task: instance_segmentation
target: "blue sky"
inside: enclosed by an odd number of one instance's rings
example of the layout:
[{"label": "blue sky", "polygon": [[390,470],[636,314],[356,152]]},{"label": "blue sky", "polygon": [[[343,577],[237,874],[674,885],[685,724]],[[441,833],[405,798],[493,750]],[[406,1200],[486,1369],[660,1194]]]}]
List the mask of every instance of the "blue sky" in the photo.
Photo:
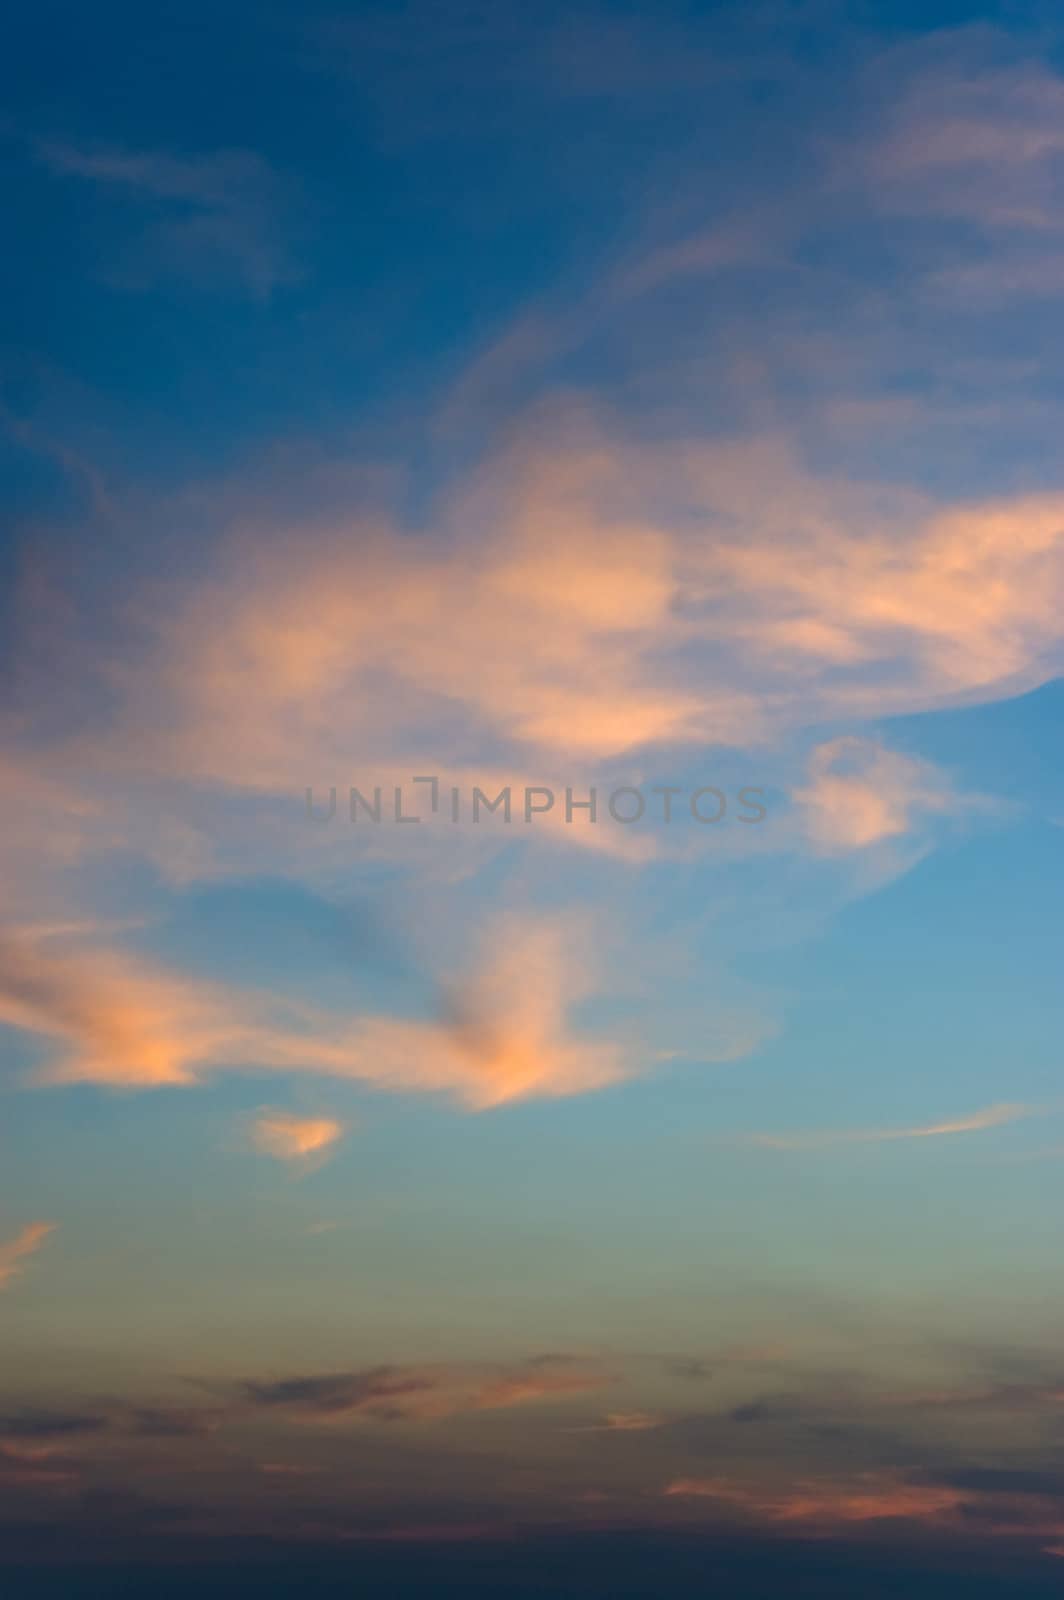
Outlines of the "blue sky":
[{"label": "blue sky", "polygon": [[[0,265],[0,473],[4,488],[0,875],[0,1466],[13,1560],[62,1530],[74,1555],[167,1553],[174,1518],[204,1554],[267,1529],[318,1556],[424,1539],[542,1554],[541,1533],[700,1541],[729,1561],[748,1534],[861,1562],[944,1562],[963,1577],[996,1562],[1018,1595],[1064,1551],[1058,1266],[1064,1107],[1059,1088],[1064,492],[1059,462],[1064,275],[1064,44],[1054,6],[809,4],[39,7],[12,16],[0,73],[7,237]],[[350,817],[350,788],[381,797],[381,821]],[[473,819],[474,797],[507,790],[513,812]]]}]

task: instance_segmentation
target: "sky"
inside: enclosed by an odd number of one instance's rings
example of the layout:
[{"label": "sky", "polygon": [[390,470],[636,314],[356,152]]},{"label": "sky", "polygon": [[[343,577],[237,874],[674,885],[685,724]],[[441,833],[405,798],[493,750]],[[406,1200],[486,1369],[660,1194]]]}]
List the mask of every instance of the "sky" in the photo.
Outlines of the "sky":
[{"label": "sky", "polygon": [[384,1594],[765,1595],[1048,1596],[1064,1571],[1060,886],[1064,852],[1064,470],[1064,29],[1056,4],[853,1],[297,4],[42,4],[13,8],[0,61],[0,155],[6,199],[0,289],[0,1557],[19,1596],[291,1592],[293,1583]]}]

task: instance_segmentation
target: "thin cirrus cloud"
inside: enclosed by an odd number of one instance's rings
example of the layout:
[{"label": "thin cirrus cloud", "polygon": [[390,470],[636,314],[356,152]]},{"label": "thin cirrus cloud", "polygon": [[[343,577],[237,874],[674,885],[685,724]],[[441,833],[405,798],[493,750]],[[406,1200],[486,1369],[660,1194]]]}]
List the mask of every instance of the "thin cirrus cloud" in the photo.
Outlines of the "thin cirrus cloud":
[{"label": "thin cirrus cloud", "polygon": [[1035,1116],[1040,1108],[1019,1104],[1005,1103],[988,1107],[971,1114],[924,1125],[892,1129],[823,1130],[789,1134],[754,1134],[746,1137],[740,1142],[758,1148],[776,1150],[812,1150],[847,1145],[934,1139],[983,1132]]},{"label": "thin cirrus cloud", "polygon": [[207,283],[234,279],[256,297],[265,298],[296,275],[278,226],[282,188],[276,175],[259,155],[245,150],[221,150],[185,156],[166,151],[95,147],[43,140],[36,145],[37,159],[58,177],[90,183],[102,191],[125,192],[141,199],[156,212],[163,206],[165,215],[146,225],[129,257],[113,269],[119,282],[138,288],[175,273]]},{"label": "thin cirrus cloud", "polygon": [[[910,219],[910,238],[892,226],[891,303],[908,302],[921,313],[922,340],[992,299],[1019,294],[1060,295],[1059,162],[1064,79],[1043,61],[1017,56],[1010,37],[988,29],[922,39],[866,57],[847,96],[845,131],[805,144],[801,127],[788,129],[809,161],[803,183],[788,191],[727,198],[690,219],[687,232],[662,242],[659,221],[648,217],[640,245],[549,324],[538,305],[495,338],[469,380],[459,380],[458,404],[479,398],[485,415],[500,398],[520,394],[532,375],[580,344],[611,339],[610,314],[623,308],[624,342],[631,338],[631,301],[681,277],[703,281],[702,334],[663,306],[641,303],[637,316],[668,336],[679,331],[683,348],[643,360],[651,370],[660,361],[663,403],[676,404],[676,388],[689,382],[694,351],[712,372],[712,405],[730,375],[719,354],[735,347],[713,312],[728,303],[720,277],[734,267],[775,275],[789,304],[798,276],[808,275],[808,248],[838,247],[835,233],[841,205],[895,224],[899,211]],[[931,366],[926,346],[911,354],[912,366],[925,372],[939,399],[868,386],[870,343],[879,367],[889,372],[898,356],[904,318],[889,333],[890,350],[870,339],[866,280],[851,279],[854,295],[847,294],[845,267],[835,281],[829,323],[811,306],[810,336],[797,340],[787,314],[773,327],[770,295],[759,309],[758,326],[744,325],[741,367],[752,360],[775,388],[773,411],[800,370],[803,401],[800,429],[805,433],[822,394],[830,434],[840,420],[874,425],[879,444],[893,423],[950,426],[949,375],[957,354],[949,337]],[[970,364],[965,372],[968,429],[980,409],[998,423],[1009,361],[994,356],[983,368],[985,393]],[[936,327],[926,319],[928,293],[934,301]]]},{"label": "thin cirrus cloud", "polygon": [[[1059,164],[1064,145],[1064,80],[1043,61],[1011,58],[1003,36],[971,34],[966,52],[954,41],[947,53],[923,46],[907,60],[908,74],[896,83],[885,119],[843,159],[866,192],[870,184],[882,208],[921,217],[935,230],[941,265],[921,266],[913,278],[940,308],[967,312],[1018,299],[1058,300],[1064,293],[1060,241],[1064,228],[1059,201]],[[946,243],[950,226],[977,230],[978,248],[973,251],[969,235]]]},{"label": "thin cirrus cloud", "polygon": [[37,1252],[58,1226],[54,1222],[36,1221],[25,1226],[18,1234],[0,1244],[0,1290],[7,1288],[23,1271],[27,1260]]},{"label": "thin cirrus cloud", "polygon": [[[476,1109],[537,1095],[562,1096],[599,1088],[628,1075],[626,1057],[618,1043],[573,1032],[568,1011],[588,992],[592,975],[576,956],[572,932],[564,920],[528,917],[495,924],[489,953],[475,975],[451,988],[441,1015],[435,1022],[380,1014],[346,1018],[297,1001],[284,1001],[163,970],[117,949],[56,950],[44,942],[7,935],[0,944],[0,1021],[57,1046],[36,1073],[38,1082],[91,1082],[141,1088],[193,1083],[219,1070],[245,1069],[343,1078],[409,1092],[450,1092]],[[289,1146],[301,1137],[290,1129]]]},{"label": "thin cirrus cloud", "polygon": [[984,51],[959,68],[956,59],[918,65],[893,99],[885,122],[865,148],[863,158],[878,184],[890,186],[881,198],[896,206],[931,207],[947,215],[961,215],[993,226],[1058,231],[1062,225],[1053,205],[1053,160],[1064,148],[1064,80],[1041,62],[998,63]]}]

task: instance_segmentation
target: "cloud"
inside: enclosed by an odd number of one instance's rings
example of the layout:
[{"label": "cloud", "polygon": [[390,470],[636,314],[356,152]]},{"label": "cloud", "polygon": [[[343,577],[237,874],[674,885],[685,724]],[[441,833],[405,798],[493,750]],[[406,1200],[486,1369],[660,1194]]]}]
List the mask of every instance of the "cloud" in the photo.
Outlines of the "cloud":
[{"label": "cloud", "polygon": [[893,92],[878,95],[889,107],[882,121],[841,160],[881,209],[923,219],[933,233],[943,265],[927,267],[927,254],[909,280],[943,312],[986,309],[1003,300],[1059,298],[1063,289],[1061,248],[1060,163],[1064,147],[1064,78],[1043,61],[1014,59],[1003,35],[971,32],[966,42],[955,34],[896,54],[887,74],[893,72]]},{"label": "cloud", "polygon": [[[550,392],[510,421],[506,437],[428,507],[424,533],[368,506],[364,490],[312,507],[316,486],[272,509],[229,485],[217,485],[211,515],[253,528],[226,536],[195,581],[134,597],[146,642],[118,660],[95,664],[115,713],[86,738],[48,748],[48,780],[85,792],[85,773],[169,782],[172,797],[205,787],[285,796],[358,768],[385,781],[414,756],[465,774],[510,772],[547,780],[567,767],[593,768],[657,748],[765,748],[778,736],[831,719],[857,720],[993,699],[1044,681],[1062,666],[1059,617],[1064,600],[1064,496],[1053,493],[945,503],[893,483],[861,482],[812,471],[780,437],[661,436]],[[913,205],[928,174],[940,191],[986,195],[985,169],[1047,176],[1058,148],[1062,81],[1044,67],[994,64],[992,53],[955,36],[877,61],[872,71],[891,77],[882,121],[856,147],[860,181],[876,207],[903,193]],[[52,143],[38,151],[57,174],[176,209],[182,219],[268,213],[273,174],[248,151],[193,155]],[[801,243],[764,229],[778,207],[761,206],[651,249],[580,294],[576,325],[592,303],[618,306],[676,276],[726,270]],[[894,758],[888,793],[848,792],[846,814],[857,850],[950,806],[948,786]],[[502,364],[544,363],[552,332],[527,314],[501,351]],[[552,842],[638,852],[629,830],[551,826]],[[822,843],[841,850],[848,838],[823,776],[811,815]],[[171,853],[191,876],[206,869],[193,831],[172,823]],[[124,833],[84,819],[80,829],[104,849]]]},{"label": "cloud", "polygon": [[183,1408],[167,1406],[140,1406],[132,1408],[125,1420],[126,1430],[144,1438],[202,1438],[214,1432],[220,1424],[222,1416],[216,1411],[209,1411],[202,1408]]},{"label": "cloud", "polygon": [[[351,470],[322,484],[309,472],[273,504],[253,484],[207,484],[167,514],[199,514],[223,536],[184,571],[118,595],[120,645],[54,661],[32,647],[22,716],[4,726],[21,794],[15,851],[61,897],[72,861],[116,849],[165,862],[170,881],[257,867],[283,853],[292,871],[329,871],[339,842],[290,821],[305,786],[354,779],[366,790],[433,769],[448,783],[586,782],[596,771],[695,761],[726,746],[764,756],[796,747],[793,731],[992,700],[1047,680],[1063,663],[1064,495],[1054,492],[949,501],[899,484],[813,469],[799,449],[772,433],[728,437],[713,420],[684,434],[547,391],[434,497],[414,530]],[[45,1076],[120,1084],[185,1083],[237,1068],[341,1076],[404,1089],[452,1092],[474,1105],[596,1087],[628,1075],[633,1053],[581,1031],[575,1017],[590,991],[581,960],[534,927],[515,956],[489,951],[432,1016],[338,1015],[293,999],[227,990],[100,947],[56,960],[0,952],[0,1009],[46,1044]],[[918,837],[971,803],[929,766],[865,740],[822,743],[796,793],[804,829],[770,845],[833,857]],[[245,151],[189,154],[52,144],[40,151],[54,172],[103,194],[145,200],[177,226],[264,223],[277,197],[272,172]],[[679,234],[683,206],[660,220],[643,259],[602,273],[602,301],[617,309],[675,279],[746,268],[789,249],[790,214],[773,235],[753,213]],[[634,865],[668,848],[647,830],[558,824],[558,808],[536,840],[615,852]],[[884,193],[916,182],[913,151],[938,152],[920,170],[953,173],[950,138],[908,140],[892,122],[877,146]],[[362,828],[342,844],[379,857],[433,853],[435,871],[468,871],[429,828]],[[1055,116],[1054,91],[1015,78],[990,95],[990,122],[1013,100],[1044,134]],[[546,365],[552,333],[532,317],[500,361]],[[935,112],[935,94],[910,84],[903,113],[918,132]],[[1045,139],[1020,161],[986,137],[968,146],[1025,171],[1041,162]],[[961,72],[944,100],[955,125],[976,115]],[[237,841],[226,827],[240,800],[250,820]],[[521,832],[495,828],[492,849]]]},{"label": "cloud", "polygon": [[892,1471],[857,1472],[844,1478],[804,1477],[776,1486],[739,1481],[725,1476],[676,1478],[661,1491],[666,1498],[699,1501],[772,1525],[806,1527],[817,1534],[891,1521],[919,1522],[931,1529],[967,1535],[1041,1540],[1060,1538],[1059,1481],[1049,1472],[950,1468],[903,1474]]},{"label": "cloud", "polygon": [[0,1442],[7,1451],[27,1458],[34,1455],[43,1459],[56,1453],[61,1448],[72,1449],[74,1441],[107,1433],[147,1439],[176,1439],[205,1437],[217,1429],[223,1419],[218,1409],[179,1407],[164,1404],[134,1405],[116,1400],[95,1403],[92,1409],[63,1411],[32,1409],[0,1414]]},{"label": "cloud", "polygon": [[[452,766],[431,727],[479,737],[491,756],[473,770],[496,767],[523,748],[591,761],[680,733],[698,698],[643,681],[642,657],[657,628],[666,624],[671,589],[665,541],[655,530],[582,530],[561,502],[564,484],[526,485],[519,528],[471,537],[414,541],[385,530],[353,529],[350,537],[307,548],[297,571],[285,552],[242,553],[214,597],[199,596],[164,628],[155,684],[140,687],[173,702],[175,721],[162,749],[132,700],[136,745],[129,753],[168,768],[181,751],[195,773],[230,785],[297,790],[302,779],[357,764],[361,772],[418,750]],[[221,729],[236,712],[242,720],[225,752]],[[380,682],[376,696],[362,691],[371,676]],[[559,463],[557,470],[569,478],[580,468]]]},{"label": "cloud", "polygon": [[[440,820],[425,826],[309,827],[297,804],[308,787],[391,791],[415,772],[436,771],[443,790],[551,784],[559,795],[645,770],[653,751],[667,751],[673,771],[708,746],[766,754],[792,744],[795,730],[991,700],[1041,683],[1064,663],[1064,495],[1030,496],[944,508],[899,487],[816,477],[778,439],[646,444],[579,414],[524,427],[437,507],[432,535],[402,531],[386,518],[337,509],[331,526],[291,524],[254,505],[255,537],[233,533],[208,560],[209,574],[139,598],[140,642],[117,660],[79,663],[77,694],[96,677],[100,709],[84,732],[34,748],[39,707],[76,691],[71,681],[26,684],[28,712],[9,757],[25,797],[14,872],[52,879],[64,861],[117,849],[147,854],[179,881],[223,870],[253,870],[283,851],[300,870],[319,871],[341,851],[440,862]],[[873,744],[823,746],[803,796],[807,833],[824,853],[861,849],[975,804],[954,794],[944,776]],[[474,836],[484,854],[527,832],[546,845],[596,850],[638,864],[681,844],[679,831],[566,821],[560,802],[534,831],[489,818]],[[239,829],[216,804],[204,828],[202,795],[219,791],[246,808]]]},{"label": "cloud", "polygon": [[251,1130],[251,1138],[257,1149],[282,1161],[306,1162],[310,1159],[321,1157],[343,1137],[345,1125],[332,1117],[300,1117],[282,1112],[266,1111],[257,1115]]},{"label": "cloud", "polygon": [[712,226],[650,250],[634,263],[617,271],[603,291],[609,301],[624,301],[659,289],[685,277],[703,277],[765,261],[769,254],[762,230],[748,223]]},{"label": "cloud", "polygon": [[[573,416],[562,439],[536,430],[497,456],[456,496],[431,540],[362,521],[335,535],[234,542],[218,560],[210,583],[155,616],[156,642],[148,660],[118,672],[118,721],[81,759],[241,789],[290,793],[336,772],[384,772],[414,760],[475,771],[538,767],[541,781],[574,766],[584,772],[654,746],[758,747],[784,731],[834,717],[854,720],[998,698],[1046,680],[1061,663],[1060,608],[1064,601],[1064,495],[1047,494],[941,508],[898,488],[814,478],[777,440],[651,446],[608,435],[585,417]],[[477,758],[456,764],[452,753],[466,745]]]},{"label": "cloud", "polygon": [[0,1482],[6,1490],[23,1488],[38,1489],[77,1482],[79,1462],[54,1447],[34,1446],[0,1442]]},{"label": "cloud", "polygon": [[0,1415],[0,1437],[17,1440],[47,1440],[101,1432],[109,1426],[109,1418],[102,1414],[71,1412],[39,1411],[35,1410]]},{"label": "cloud", "polygon": [[489,1379],[475,1389],[473,1409],[482,1410],[505,1409],[532,1401],[547,1400],[600,1388],[612,1380],[607,1373],[593,1364],[567,1362],[550,1357],[541,1357]]},{"label": "cloud", "polygon": [[938,271],[930,281],[930,288],[952,302],[967,302],[977,306],[985,306],[1015,298],[1025,300],[1058,298],[1064,291],[1064,252],[1039,250],[1034,252],[1029,250],[999,252],[987,260],[970,261]]},{"label": "cloud", "polygon": [[817,849],[826,854],[844,853],[910,835],[918,818],[959,812],[976,803],[956,795],[945,778],[931,764],[890,750],[870,740],[849,736],[816,746],[808,761],[808,784],[793,791],[793,798],[804,811],[807,832]]},{"label": "cloud", "polygon": [[58,1225],[50,1222],[38,1221],[29,1224],[12,1238],[0,1244],[0,1290],[6,1287],[24,1270],[23,1262],[40,1249],[45,1241]]},{"label": "cloud", "polygon": [[1064,1480],[1059,1468],[1041,1468],[964,1466],[943,1471],[935,1475],[935,1481],[954,1488],[971,1492],[1040,1498],[1059,1499],[1064,1491]]},{"label": "cloud", "polygon": [[[934,209],[941,215],[971,219],[992,228],[1059,231],[1062,226],[1056,201],[1056,160],[1064,149],[1064,80],[1044,64],[1035,62],[995,63],[987,53],[959,61],[956,45],[951,57],[917,64],[892,100],[886,121],[867,150],[867,169],[888,204],[908,210]],[[925,48],[920,53],[926,58],[934,53]]]},{"label": "cloud", "polygon": [[966,1496],[961,1490],[945,1485],[916,1484],[868,1474],[864,1486],[858,1487],[813,1483],[775,1494],[741,1485],[725,1478],[682,1478],[674,1480],[662,1492],[668,1497],[707,1499],[748,1512],[754,1517],[780,1523],[806,1522],[826,1525],[895,1520],[935,1521],[963,1506]]},{"label": "cloud", "polygon": [[765,1149],[786,1150],[818,1149],[839,1145],[932,1139],[984,1131],[1037,1115],[1038,1107],[1004,1103],[988,1107],[969,1115],[921,1126],[897,1129],[822,1130],[814,1132],[787,1134],[756,1134],[748,1136],[742,1142]]},{"label": "cloud", "polygon": [[658,1413],[637,1412],[608,1412],[602,1423],[586,1427],[578,1430],[584,1432],[609,1433],[637,1433],[656,1430],[666,1425],[667,1419]]},{"label": "cloud", "polygon": [[247,1380],[241,1388],[245,1400],[256,1406],[280,1410],[304,1424],[364,1419],[389,1422],[442,1419],[462,1413],[502,1410],[534,1402],[555,1400],[601,1388],[610,1381],[610,1374],[594,1363],[544,1355],[510,1367],[444,1366],[385,1366],[340,1373],[266,1381]]},{"label": "cloud", "polygon": [[211,283],[233,277],[258,298],[265,298],[295,275],[276,225],[281,196],[278,178],[259,156],[244,150],[227,150],[186,157],[164,152],[101,147],[87,150],[71,144],[43,141],[37,147],[38,158],[57,176],[83,180],[105,190],[126,192],[163,210],[163,217],[147,225],[133,253],[115,277],[132,287],[175,274]]},{"label": "cloud", "polygon": [[[91,1082],[142,1088],[191,1083],[223,1069],[305,1073],[363,1081],[390,1090],[454,1093],[476,1109],[537,1095],[568,1095],[603,1087],[626,1075],[625,1058],[619,1044],[572,1033],[568,1012],[588,991],[591,979],[576,952],[573,929],[565,920],[528,917],[498,922],[490,931],[482,964],[472,976],[449,986],[442,1015],[434,1022],[379,1014],[345,1018],[299,1001],[238,990],[168,972],[123,951],[97,948],[62,950],[11,933],[0,939],[0,1022],[60,1044],[36,1075],[43,1082]],[[286,1136],[274,1129],[274,1146]]]}]

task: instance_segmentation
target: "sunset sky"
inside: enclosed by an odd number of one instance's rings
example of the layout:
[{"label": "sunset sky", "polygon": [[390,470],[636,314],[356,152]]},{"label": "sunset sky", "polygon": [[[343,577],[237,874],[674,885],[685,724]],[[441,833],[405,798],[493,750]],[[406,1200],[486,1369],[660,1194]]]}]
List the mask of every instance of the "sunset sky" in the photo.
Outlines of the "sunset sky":
[{"label": "sunset sky", "polygon": [[1064,1575],[1064,1126],[1061,895],[1064,837],[1064,15],[1055,1],[837,0],[126,4],[15,4],[0,53],[5,229],[0,261],[0,1091],[0,1564],[15,1595],[315,1593],[612,1596],[1050,1596]]}]

